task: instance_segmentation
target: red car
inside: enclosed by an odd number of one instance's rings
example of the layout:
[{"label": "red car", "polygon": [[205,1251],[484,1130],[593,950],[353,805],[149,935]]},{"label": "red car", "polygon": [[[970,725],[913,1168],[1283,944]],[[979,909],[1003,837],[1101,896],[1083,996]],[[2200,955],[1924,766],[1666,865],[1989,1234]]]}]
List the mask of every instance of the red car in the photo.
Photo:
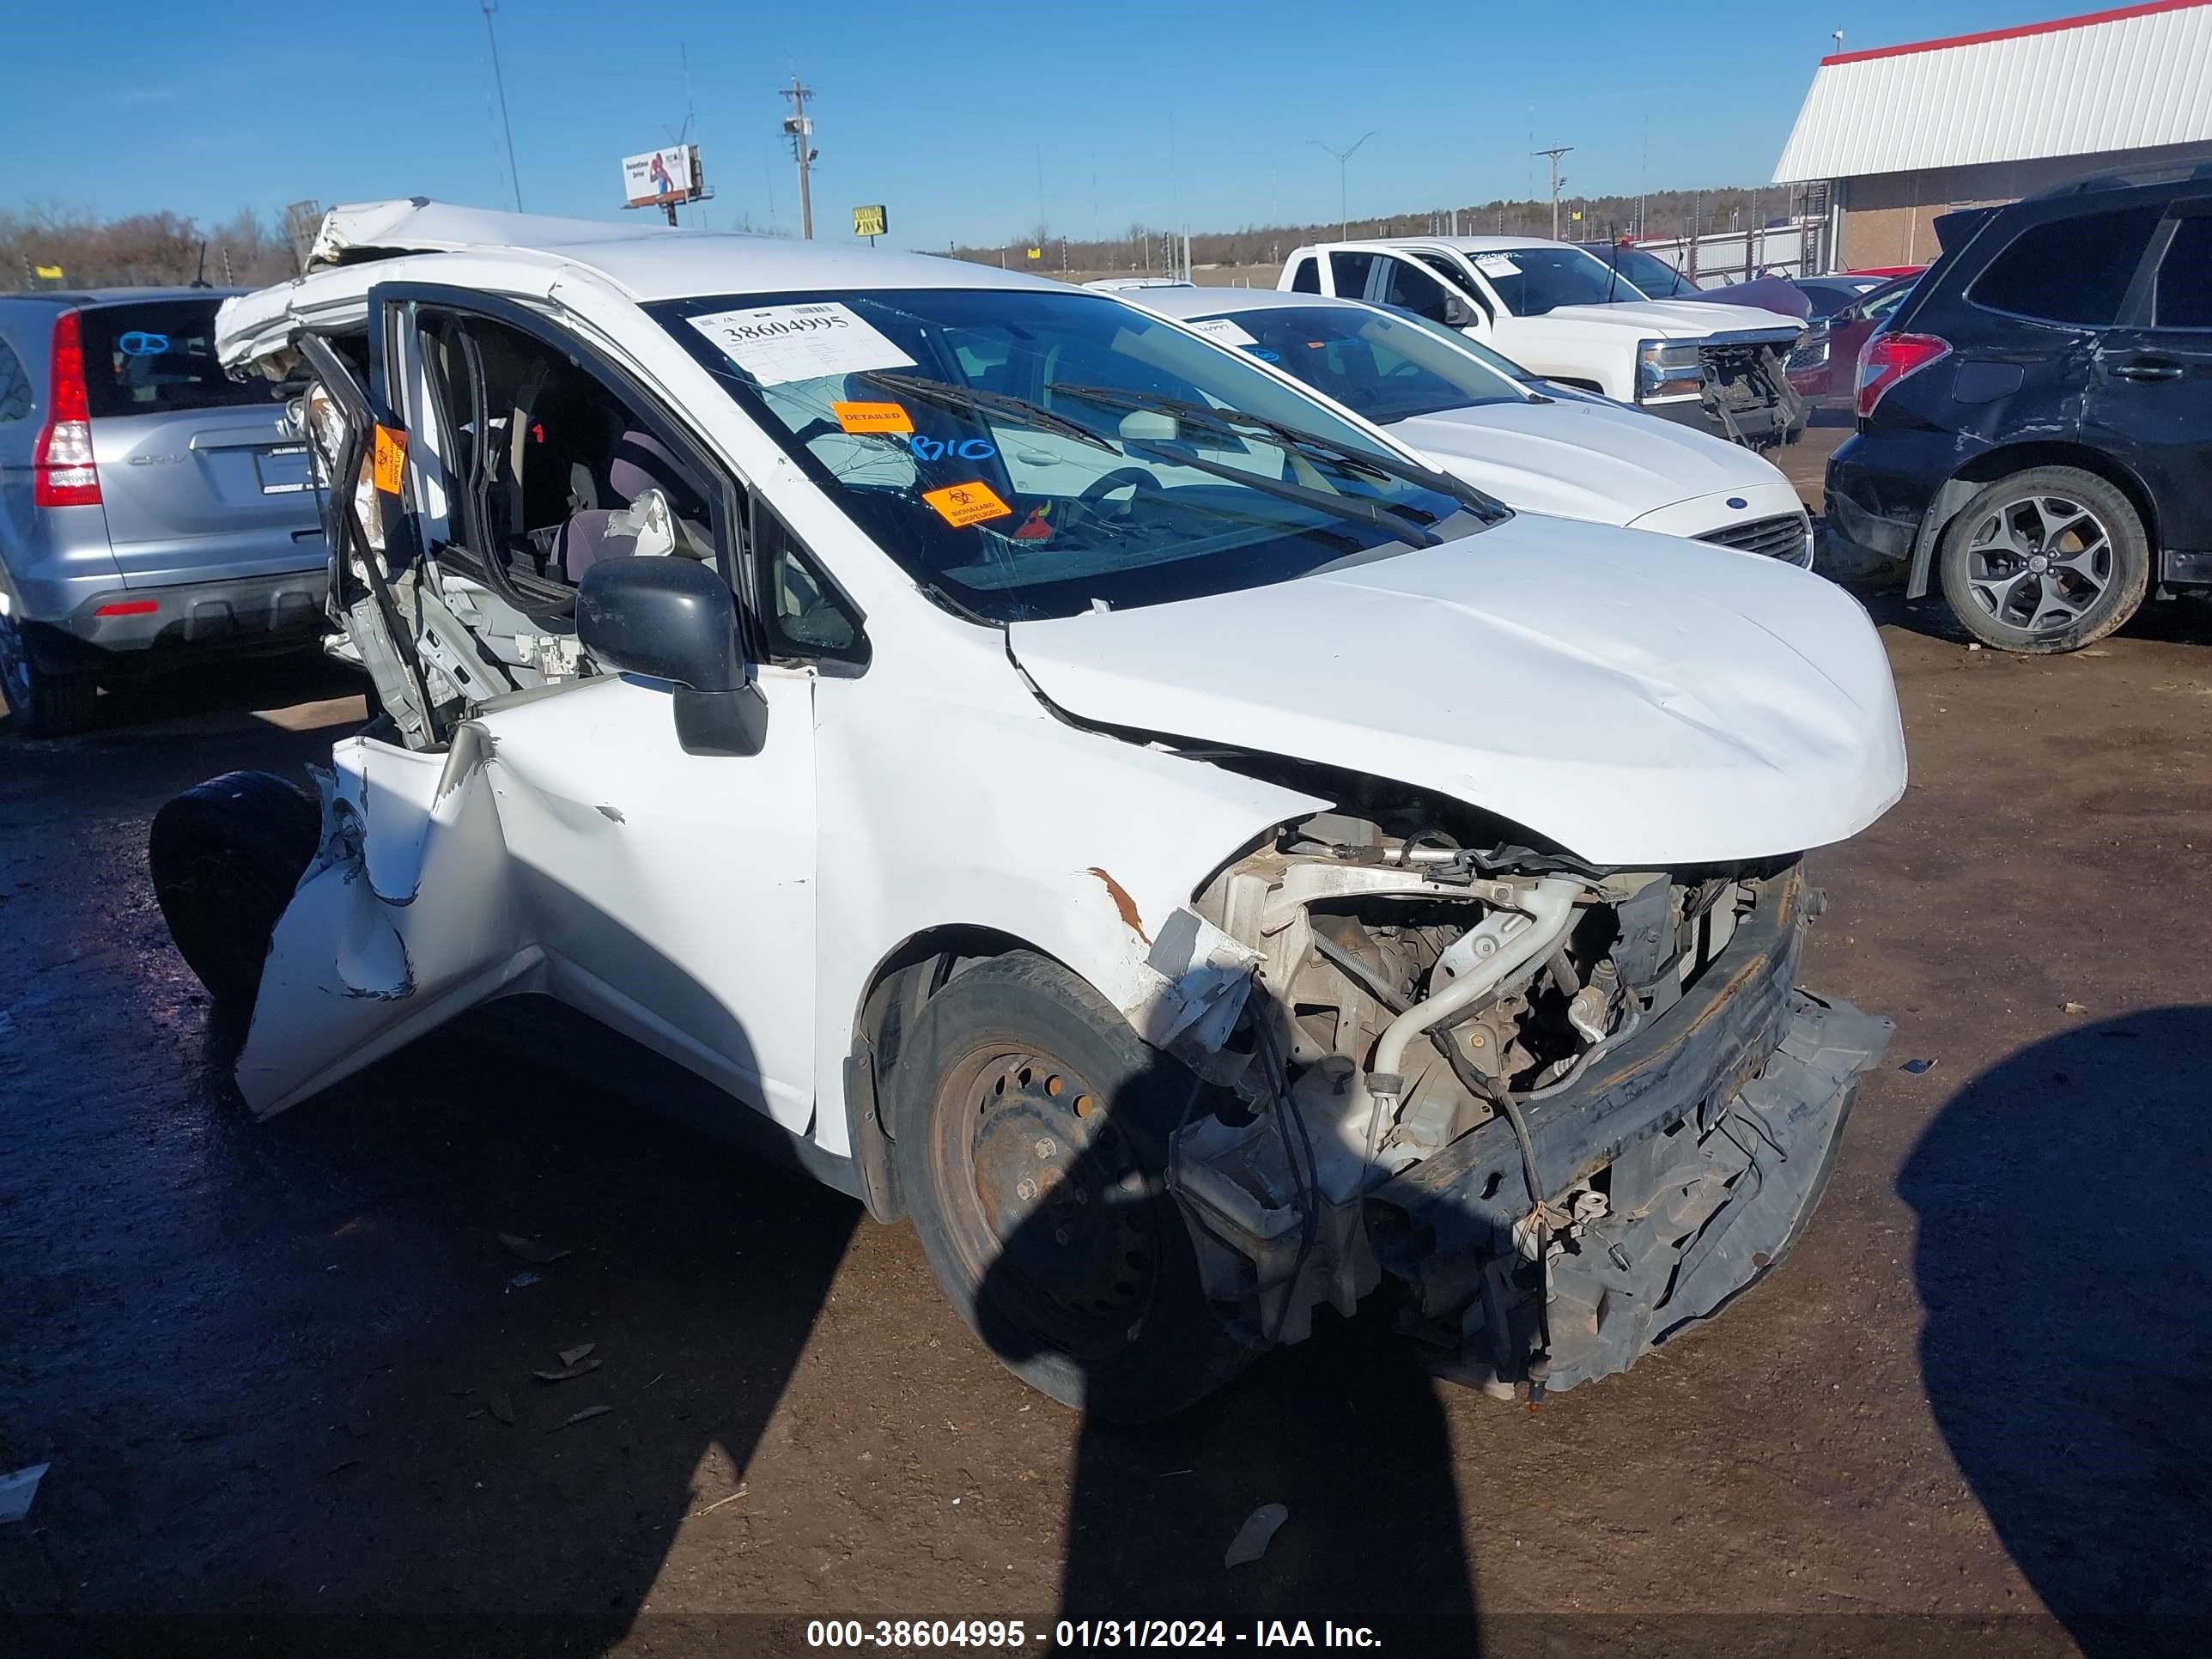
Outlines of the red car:
[{"label": "red car", "polygon": [[1917,276],[1925,269],[1925,265],[1901,265],[1890,267],[1856,268],[1847,274],[1856,276],[1895,278]]},{"label": "red car", "polygon": [[1811,402],[1850,404],[1855,393],[1856,365],[1861,347],[1911,289],[1919,272],[1916,269],[1883,283],[1812,326],[1786,363],[1790,383],[1800,396]]}]

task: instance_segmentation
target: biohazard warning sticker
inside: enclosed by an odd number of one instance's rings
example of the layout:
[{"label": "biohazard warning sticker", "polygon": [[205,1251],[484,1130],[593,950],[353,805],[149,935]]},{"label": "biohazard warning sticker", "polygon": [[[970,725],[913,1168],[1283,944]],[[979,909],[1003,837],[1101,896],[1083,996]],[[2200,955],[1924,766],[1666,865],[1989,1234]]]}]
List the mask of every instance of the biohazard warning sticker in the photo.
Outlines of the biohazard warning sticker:
[{"label": "biohazard warning sticker", "polygon": [[397,495],[402,489],[407,439],[404,430],[380,424],[374,428],[373,475],[374,487],[380,492]]},{"label": "biohazard warning sticker", "polygon": [[922,497],[949,525],[957,527],[1010,514],[1014,511],[986,484],[978,481],[926,491]]},{"label": "biohazard warning sticker", "polygon": [[830,407],[843,432],[849,434],[911,434],[915,430],[911,415],[902,404],[888,402],[834,401]]}]

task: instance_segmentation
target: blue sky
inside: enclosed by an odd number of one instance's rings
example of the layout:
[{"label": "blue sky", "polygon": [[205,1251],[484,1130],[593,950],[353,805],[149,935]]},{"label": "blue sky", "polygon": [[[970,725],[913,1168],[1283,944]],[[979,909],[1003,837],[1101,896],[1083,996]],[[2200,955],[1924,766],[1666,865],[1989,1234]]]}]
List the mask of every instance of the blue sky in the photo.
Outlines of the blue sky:
[{"label": "blue sky", "polygon": [[[1212,228],[1334,216],[1338,164],[1309,140],[1342,147],[1374,131],[1348,169],[1354,215],[1542,191],[1529,143],[1571,144],[1566,194],[1752,182],[1767,178],[1832,27],[1845,25],[1849,50],[2028,22],[2083,9],[1987,0],[1838,0],[1821,10],[1784,3],[1486,4],[1194,3],[942,0],[607,5],[604,0],[498,0],[497,27],[525,207],[533,211],[618,218],[618,157],[674,138],[690,106],[716,200],[705,210],[713,228],[796,226],[796,189],[775,91],[795,68],[817,94],[817,234],[845,234],[852,204],[887,203],[896,244],[923,247],[1013,238],[1041,216],[1060,233],[1115,234],[1134,220]],[[45,198],[113,215],[168,207],[209,221],[309,196],[327,203],[419,193],[487,206],[511,200],[478,0],[374,0],[358,5],[258,0],[100,0],[96,29],[78,8],[27,4],[10,24],[9,96],[0,107],[0,209]]]}]

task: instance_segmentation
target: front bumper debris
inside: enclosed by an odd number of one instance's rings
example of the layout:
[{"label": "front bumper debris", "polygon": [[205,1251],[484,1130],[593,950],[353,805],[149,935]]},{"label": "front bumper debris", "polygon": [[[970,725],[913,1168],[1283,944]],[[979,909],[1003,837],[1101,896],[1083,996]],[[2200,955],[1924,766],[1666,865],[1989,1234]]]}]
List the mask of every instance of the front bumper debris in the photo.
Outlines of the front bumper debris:
[{"label": "front bumper debris", "polygon": [[[1442,1374],[1494,1387],[1528,1380],[1553,1391],[1617,1372],[1688,1324],[1709,1316],[1782,1259],[1803,1228],[1825,1186],[1860,1074],[1877,1064],[1893,1030],[1890,1022],[1792,988],[1803,925],[1794,890],[1771,914],[1748,918],[1727,952],[1660,1022],[1617,1050],[1573,1087],[1523,1108],[1550,1206],[1576,1218],[1553,1234],[1545,1272],[1524,1254],[1529,1206],[1518,1146],[1504,1121],[1487,1122],[1369,1194],[1369,1227],[1382,1267],[1411,1291],[1415,1334],[1437,1349]],[[1538,1297],[1548,1278],[1549,1345],[1545,1352]]]},{"label": "front bumper debris", "polygon": [[1774,347],[1753,343],[1730,344],[1704,347],[1705,384],[1701,396],[1638,404],[1648,413],[1717,435],[1754,450],[1764,450],[1797,440],[1807,422],[1804,398],[1793,386]]}]

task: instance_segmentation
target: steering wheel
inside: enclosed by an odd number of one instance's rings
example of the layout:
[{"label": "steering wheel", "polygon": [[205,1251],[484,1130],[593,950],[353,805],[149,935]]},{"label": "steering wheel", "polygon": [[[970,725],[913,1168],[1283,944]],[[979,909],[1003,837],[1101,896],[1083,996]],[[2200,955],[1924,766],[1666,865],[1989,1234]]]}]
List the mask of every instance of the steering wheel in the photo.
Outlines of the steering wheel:
[{"label": "steering wheel", "polygon": [[1121,466],[1103,474],[1083,489],[1077,498],[1080,503],[1095,507],[1102,504],[1108,495],[1127,485],[1139,489],[1157,488],[1157,480],[1150,471],[1133,466]]}]

